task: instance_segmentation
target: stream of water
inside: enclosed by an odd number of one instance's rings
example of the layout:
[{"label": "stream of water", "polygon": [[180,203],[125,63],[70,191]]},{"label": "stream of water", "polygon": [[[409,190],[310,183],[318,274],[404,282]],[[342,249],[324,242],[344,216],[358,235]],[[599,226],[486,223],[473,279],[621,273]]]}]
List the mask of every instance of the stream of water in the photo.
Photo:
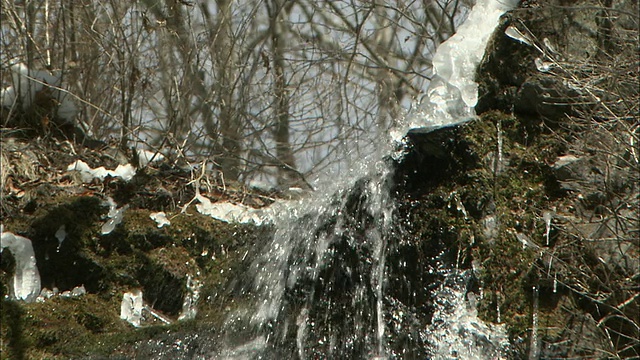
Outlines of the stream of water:
[{"label": "stream of water", "polygon": [[502,328],[484,323],[477,318],[474,295],[467,291],[470,270],[461,270],[436,259],[426,268],[442,281],[432,286],[426,303],[432,304],[432,310],[403,304],[387,294],[396,284],[389,281],[390,261],[394,267],[402,267],[403,260],[397,251],[403,232],[401,219],[397,219],[397,206],[392,194],[393,160],[402,156],[402,139],[409,130],[418,128],[425,132],[466,121],[474,116],[473,108],[477,100],[477,85],[474,81],[475,70],[482,57],[489,38],[502,14],[518,3],[512,0],[479,0],[454,36],[439,47],[434,57],[434,76],[426,96],[411,114],[401,121],[389,138],[382,138],[377,152],[355,162],[340,176],[302,200],[278,204],[280,211],[271,220],[276,230],[272,239],[248,270],[252,283],[245,290],[249,304],[229,316],[225,331],[225,348],[217,356],[224,359],[315,359],[324,358],[347,359],[427,358],[446,359],[452,358],[467,359],[500,358],[508,342]]}]

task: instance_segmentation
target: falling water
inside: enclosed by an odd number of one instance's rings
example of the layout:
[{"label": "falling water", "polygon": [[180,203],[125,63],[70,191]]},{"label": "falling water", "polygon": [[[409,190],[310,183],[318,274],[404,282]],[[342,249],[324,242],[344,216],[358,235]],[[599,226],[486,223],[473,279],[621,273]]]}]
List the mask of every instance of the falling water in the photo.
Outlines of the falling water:
[{"label": "falling water", "polygon": [[[386,295],[389,288],[390,250],[396,248],[403,231],[396,216],[397,207],[391,192],[393,181],[393,158],[401,157],[402,139],[410,129],[420,128],[424,132],[470,120],[477,98],[477,85],[473,80],[477,66],[500,15],[517,3],[512,0],[506,6],[502,0],[478,0],[465,23],[458,29],[458,33],[439,48],[434,58],[434,76],[426,97],[412,114],[401,120],[389,139],[381,139],[377,152],[355,162],[339,179],[335,178],[313,194],[299,201],[279,203],[270,218],[275,230],[271,241],[261,252],[248,270],[248,277],[253,279],[250,286],[241,290],[247,299],[228,319],[223,341],[227,347],[218,354],[218,358],[234,359],[329,358],[358,358],[381,359],[403,357],[389,348],[389,342],[423,344],[422,354],[444,359],[452,357],[469,359],[486,354],[497,355],[506,340],[501,328],[493,328],[477,319],[474,298],[466,298],[470,274],[441,264],[430,268],[444,281],[431,292],[435,308],[430,326],[402,325],[389,329],[387,323],[428,317],[422,310],[399,304],[392,311],[387,308],[394,300]],[[403,261],[394,254],[393,261]],[[397,340],[393,336],[402,336],[405,340]]]}]

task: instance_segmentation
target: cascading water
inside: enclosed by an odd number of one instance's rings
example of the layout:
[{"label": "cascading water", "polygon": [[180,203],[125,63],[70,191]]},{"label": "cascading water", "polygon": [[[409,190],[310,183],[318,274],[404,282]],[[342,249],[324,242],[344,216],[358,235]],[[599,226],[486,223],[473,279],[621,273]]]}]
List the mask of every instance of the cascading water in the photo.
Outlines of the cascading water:
[{"label": "cascading water", "polygon": [[[271,219],[275,230],[271,241],[253,263],[247,274],[253,280],[251,286],[243,289],[249,303],[228,318],[223,341],[226,348],[217,354],[218,358],[240,359],[393,358],[476,358],[499,357],[507,338],[499,330],[483,323],[476,317],[473,297],[465,300],[468,273],[443,264],[436,259],[432,265],[425,265],[423,279],[441,281],[426,288],[412,289],[406,284],[391,283],[391,274],[397,269],[409,270],[403,255],[401,222],[394,218],[397,206],[392,195],[394,158],[399,158],[397,149],[402,147],[402,138],[413,128],[424,132],[470,120],[477,98],[477,86],[474,81],[475,70],[482,57],[489,38],[502,14],[517,4],[515,0],[478,0],[467,20],[453,37],[439,47],[434,58],[434,76],[425,98],[414,113],[401,121],[391,134],[392,139],[381,139],[377,152],[357,162],[339,180],[299,201],[279,204]],[[405,293],[414,300],[404,303],[387,294],[392,291]],[[430,326],[418,319],[430,317]]]}]

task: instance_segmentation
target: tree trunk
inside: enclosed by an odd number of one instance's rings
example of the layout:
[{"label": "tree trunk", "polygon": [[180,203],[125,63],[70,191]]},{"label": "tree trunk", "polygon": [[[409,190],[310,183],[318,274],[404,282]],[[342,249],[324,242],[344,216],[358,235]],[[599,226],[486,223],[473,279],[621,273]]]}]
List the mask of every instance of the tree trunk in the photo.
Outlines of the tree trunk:
[{"label": "tree trunk", "polygon": [[289,105],[290,97],[287,88],[287,82],[285,78],[285,50],[284,46],[285,42],[285,30],[282,22],[288,13],[283,7],[283,2],[279,0],[273,0],[267,3],[269,14],[270,30],[273,57],[275,109],[276,123],[273,133],[276,144],[276,153],[278,164],[278,185],[281,187],[288,187],[296,185],[301,180],[299,174],[296,170],[295,157],[292,150],[290,140],[290,120]]}]

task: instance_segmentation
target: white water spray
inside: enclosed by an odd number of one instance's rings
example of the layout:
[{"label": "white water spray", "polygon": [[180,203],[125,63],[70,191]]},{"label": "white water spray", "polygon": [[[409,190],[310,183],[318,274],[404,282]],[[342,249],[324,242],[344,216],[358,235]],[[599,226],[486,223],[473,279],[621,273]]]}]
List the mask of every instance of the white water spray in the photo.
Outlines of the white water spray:
[{"label": "white water spray", "polygon": [[[251,291],[258,300],[249,325],[238,325],[253,337],[232,349],[228,349],[219,354],[219,358],[277,357],[278,351],[273,343],[291,338],[296,347],[295,352],[300,358],[330,357],[345,358],[364,353],[373,359],[387,358],[384,299],[388,240],[393,232],[395,204],[389,192],[392,168],[384,158],[392,153],[393,141],[398,142],[412,129],[431,130],[464,122],[474,117],[478,85],[474,82],[475,72],[491,35],[502,14],[517,4],[516,0],[478,0],[465,23],[459,27],[457,33],[438,48],[433,59],[434,75],[426,95],[413,114],[408,115],[391,134],[391,141],[382,141],[377,152],[353,165],[339,181],[332,179],[331,185],[300,201],[286,203],[282,212],[272,220],[276,230],[271,242],[250,268],[255,280]],[[443,358],[454,354],[460,359],[470,359],[485,352],[472,347],[489,347],[496,353],[505,340],[504,330],[484,325],[477,317],[474,301],[465,301],[466,291],[457,284],[451,286],[443,285],[436,300],[442,303],[434,317],[447,325],[425,329],[423,334],[433,345],[434,354]],[[338,298],[339,302],[326,304],[321,313],[315,307],[329,294]],[[234,327],[243,315],[237,312],[230,317]],[[337,313],[350,315],[352,319],[332,319]],[[459,330],[470,324],[474,325],[461,336]],[[273,355],[263,355],[270,348]],[[374,299],[372,304],[367,303],[368,299]]]}]

